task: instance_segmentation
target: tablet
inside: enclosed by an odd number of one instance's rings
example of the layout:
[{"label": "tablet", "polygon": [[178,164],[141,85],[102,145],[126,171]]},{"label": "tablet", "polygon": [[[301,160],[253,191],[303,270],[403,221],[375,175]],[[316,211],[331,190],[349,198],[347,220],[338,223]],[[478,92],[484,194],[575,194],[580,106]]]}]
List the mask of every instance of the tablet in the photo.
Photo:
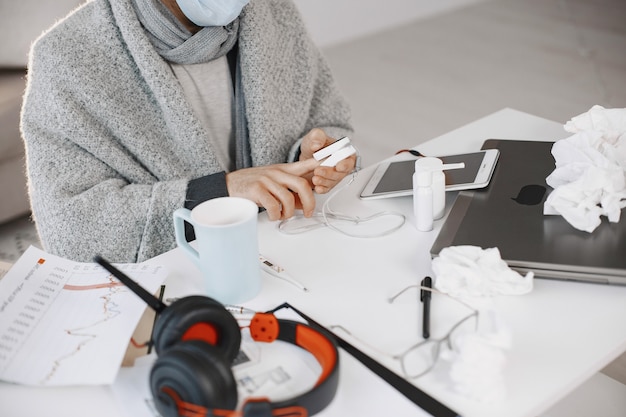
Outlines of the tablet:
[{"label": "tablet", "polygon": [[[442,160],[444,164],[461,162],[465,163],[465,168],[448,171],[444,171],[446,182],[446,191],[473,189],[482,188],[488,185],[497,161],[499,152],[496,148],[469,153],[443,156],[437,157]],[[400,161],[384,162],[378,165],[374,173],[359,196],[363,199],[383,198],[412,195],[413,190],[412,179],[415,169],[415,159]]]}]

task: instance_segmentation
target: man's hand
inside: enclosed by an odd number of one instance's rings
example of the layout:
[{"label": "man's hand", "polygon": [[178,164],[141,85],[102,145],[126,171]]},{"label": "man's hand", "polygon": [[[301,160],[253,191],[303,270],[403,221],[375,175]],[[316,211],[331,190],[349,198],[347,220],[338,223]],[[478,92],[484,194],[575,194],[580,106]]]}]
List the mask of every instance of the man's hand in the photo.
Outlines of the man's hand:
[{"label": "man's hand", "polygon": [[306,217],[312,216],[315,206],[315,201],[311,185],[306,177],[312,175],[313,171],[319,166],[319,162],[312,158],[307,160],[286,164],[280,164],[243,169],[231,172],[226,175],[226,182],[228,190],[230,196],[243,197],[251,200],[261,207],[265,208],[270,220],[286,219],[292,217],[296,209],[302,209]]},{"label": "man's hand", "polygon": [[[331,189],[347,175],[353,170],[356,164],[356,156],[354,155],[341,161],[334,167],[325,167],[319,166],[313,170],[313,174],[309,177],[316,193],[321,194],[327,193]],[[314,128],[304,137],[301,146],[300,161],[312,159],[315,152],[335,142],[335,139],[328,136],[322,129]]]}]

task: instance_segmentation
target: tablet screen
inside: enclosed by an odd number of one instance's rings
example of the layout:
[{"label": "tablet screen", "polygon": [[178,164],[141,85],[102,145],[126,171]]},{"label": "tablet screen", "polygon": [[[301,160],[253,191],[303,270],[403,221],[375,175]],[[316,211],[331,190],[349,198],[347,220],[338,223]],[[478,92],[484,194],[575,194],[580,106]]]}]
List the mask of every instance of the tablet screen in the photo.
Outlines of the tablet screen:
[{"label": "tablet screen", "polygon": [[[374,194],[386,193],[399,191],[412,190],[412,176],[415,170],[415,160],[408,160],[390,163],[388,168],[383,175],[374,190]],[[464,162],[466,168],[447,171],[444,171],[446,182],[446,186],[453,185],[473,183],[480,168],[481,163],[484,157],[484,152],[478,152],[474,153],[440,157],[444,164]]]}]

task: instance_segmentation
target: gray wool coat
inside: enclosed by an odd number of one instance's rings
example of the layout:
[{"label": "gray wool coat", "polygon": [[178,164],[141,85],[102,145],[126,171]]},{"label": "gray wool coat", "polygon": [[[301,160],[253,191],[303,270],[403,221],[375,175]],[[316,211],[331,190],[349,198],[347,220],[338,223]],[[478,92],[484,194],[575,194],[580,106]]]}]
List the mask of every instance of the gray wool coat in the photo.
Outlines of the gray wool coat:
[{"label": "gray wool coat", "polygon": [[[26,148],[30,198],[34,217],[45,250],[77,261],[91,261],[96,253],[116,262],[138,262],[148,259],[175,247],[172,212],[184,205],[188,181],[222,171],[204,130],[187,101],[179,84],[168,65],[153,48],[136,16],[130,0],[93,0],[78,9],[41,36],[32,47],[21,125]],[[243,10],[240,21],[239,50],[253,166],[287,162],[299,139],[313,127],[319,127],[335,138],[350,134],[349,108],[337,89],[327,64],[307,34],[300,16],[291,0],[252,0]]]}]

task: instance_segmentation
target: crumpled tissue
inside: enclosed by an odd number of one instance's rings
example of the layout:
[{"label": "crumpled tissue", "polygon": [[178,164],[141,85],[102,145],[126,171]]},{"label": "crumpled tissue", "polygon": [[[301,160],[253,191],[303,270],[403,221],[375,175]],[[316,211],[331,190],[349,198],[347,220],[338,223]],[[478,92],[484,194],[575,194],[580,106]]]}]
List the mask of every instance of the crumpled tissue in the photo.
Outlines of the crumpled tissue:
[{"label": "crumpled tissue", "polygon": [[454,350],[447,350],[442,353],[442,358],[450,363],[450,376],[453,389],[461,395],[474,400],[485,403],[494,403],[503,401],[506,396],[506,386],[503,375],[503,371],[506,364],[506,352],[512,347],[512,335],[510,329],[496,312],[492,308],[481,312],[480,320],[483,325],[474,333],[466,333],[458,336],[454,343],[458,347]]},{"label": "crumpled tissue", "polygon": [[595,105],[587,112],[573,118],[565,124],[565,130],[575,135],[558,141],[553,146],[552,151],[556,164],[556,169],[547,177],[546,182],[554,189],[544,203],[544,215],[562,215],[574,228],[591,233],[601,224],[601,216],[606,216],[610,222],[619,222],[622,208],[626,207],[626,109],[608,109]]},{"label": "crumpled tissue", "polygon": [[453,342],[454,350],[442,352],[442,357],[450,363],[450,377],[453,390],[470,399],[487,403],[500,402],[507,396],[503,373],[507,357],[506,353],[512,346],[512,334],[505,322],[496,312],[493,307],[493,299],[488,297],[498,295],[522,295],[532,291],[534,274],[530,272],[523,276],[509,268],[503,260],[497,248],[483,249],[477,246],[464,245],[444,248],[432,262],[432,267],[435,277],[435,288],[454,297],[461,299],[467,304],[479,311],[477,332],[468,332],[457,336]]},{"label": "crumpled tissue", "polygon": [[523,276],[509,268],[507,264],[502,260],[499,250],[495,248],[482,249],[476,246],[462,245],[444,248],[432,262],[432,268],[435,275],[435,286],[438,290],[458,298],[482,296],[509,295],[521,295],[532,291],[534,274],[530,272]]}]

